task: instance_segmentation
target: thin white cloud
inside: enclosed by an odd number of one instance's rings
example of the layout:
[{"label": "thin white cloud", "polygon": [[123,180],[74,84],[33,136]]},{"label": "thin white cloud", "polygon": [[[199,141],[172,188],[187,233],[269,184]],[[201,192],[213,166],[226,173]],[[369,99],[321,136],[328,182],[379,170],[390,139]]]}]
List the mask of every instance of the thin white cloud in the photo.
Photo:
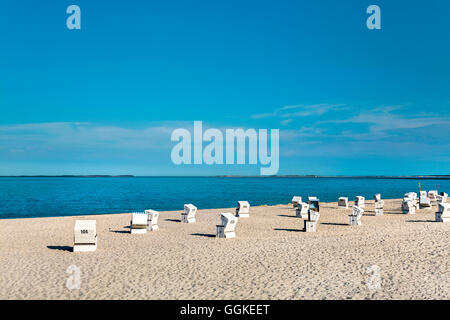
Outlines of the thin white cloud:
[{"label": "thin white cloud", "polygon": [[[255,114],[251,116],[254,119],[258,119],[274,117],[285,118],[293,118],[313,116],[319,116],[323,115],[328,112],[334,110],[341,110],[346,105],[342,104],[329,104],[321,103],[323,104],[305,105],[292,105],[286,106],[276,109],[272,112],[267,113]],[[284,123],[286,124],[286,120]]]},{"label": "thin white cloud", "polygon": [[100,125],[84,122],[60,122],[56,123],[40,123],[9,125],[4,125],[0,126],[0,150],[3,152],[9,152],[17,154],[17,150],[22,150],[23,153],[30,152],[49,152],[53,151],[58,152],[65,151],[85,150],[89,149],[96,152],[109,149],[120,150],[132,150],[136,151],[163,148],[167,146],[170,142],[170,134],[177,127],[174,123],[171,126],[158,124],[152,126],[141,128],[127,128],[116,126]]},{"label": "thin white cloud", "polygon": [[[418,114],[412,113],[409,109],[398,106],[393,106],[389,107],[377,108],[369,111],[365,111],[346,119],[320,121],[315,124],[317,125],[330,124],[368,124],[371,133],[381,133],[393,130],[404,129],[412,129],[430,126],[433,125],[450,125],[450,117],[445,115],[438,116],[434,115]],[[402,112],[393,113],[393,111],[400,111]]]},{"label": "thin white cloud", "polygon": [[324,120],[305,124],[296,129],[281,130],[280,136],[286,149],[292,150],[288,154],[305,154],[306,150],[308,154],[314,154],[328,156],[341,156],[345,157],[354,152],[359,155],[401,155],[406,156],[417,155],[417,151],[440,155],[448,155],[450,151],[450,142],[447,137],[450,132],[450,117],[446,115],[439,115],[423,112],[419,114],[412,113],[407,105],[402,106],[388,106],[376,107],[370,110],[348,115],[342,112],[342,119]]}]

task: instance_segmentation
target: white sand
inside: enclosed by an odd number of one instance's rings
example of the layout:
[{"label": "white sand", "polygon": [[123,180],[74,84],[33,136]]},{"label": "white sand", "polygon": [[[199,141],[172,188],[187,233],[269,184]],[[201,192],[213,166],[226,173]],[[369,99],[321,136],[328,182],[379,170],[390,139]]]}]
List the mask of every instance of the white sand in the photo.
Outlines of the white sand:
[{"label": "white sand", "polygon": [[[252,207],[250,218],[239,220],[235,239],[215,239],[215,227],[219,222],[218,212],[234,212],[234,209],[198,210],[196,224],[183,224],[179,222],[181,212],[162,212],[159,221],[160,230],[142,235],[129,235],[130,214],[102,215],[96,216],[0,220],[0,299],[450,299],[450,223],[434,223],[435,206],[430,210],[421,210],[415,215],[403,215],[400,210],[401,200],[385,200],[385,216],[375,217],[373,211],[373,201],[368,201],[361,226],[347,226],[348,216],[352,209],[337,209],[336,203],[321,203],[320,224],[316,233],[303,233],[303,220],[295,217],[295,211],[288,205]],[[97,220],[98,248],[95,253],[72,253],[74,221],[81,218]],[[71,291],[65,286],[69,275],[65,272],[71,264],[81,268],[81,289]],[[373,283],[366,269],[374,264],[380,268],[381,289],[369,289],[367,283]]]}]

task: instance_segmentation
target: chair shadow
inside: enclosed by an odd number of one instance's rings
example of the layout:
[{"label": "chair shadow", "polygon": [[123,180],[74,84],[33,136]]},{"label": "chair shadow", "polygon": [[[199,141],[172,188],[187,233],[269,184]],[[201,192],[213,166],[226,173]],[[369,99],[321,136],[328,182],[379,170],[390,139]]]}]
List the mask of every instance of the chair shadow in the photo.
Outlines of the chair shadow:
[{"label": "chair shadow", "polygon": [[72,252],[73,251],[73,247],[69,246],[47,246],[47,248],[53,250],[68,251]]},{"label": "chair shadow", "polygon": [[208,237],[212,238],[213,236],[215,239],[216,235],[214,234],[208,234],[198,233],[194,233],[190,235],[199,236]]},{"label": "chair shadow", "polygon": [[343,223],[329,223],[323,222],[319,224],[324,225],[329,225],[342,226],[346,226],[349,224]]},{"label": "chair shadow", "polygon": [[120,230],[110,230],[110,232],[117,233],[122,233],[122,234],[126,233],[130,233],[130,231]]},{"label": "chair shadow", "polygon": [[284,217],[297,218],[296,216],[290,215],[280,214],[276,216]]},{"label": "chair shadow", "polygon": [[179,219],[165,219],[165,221],[176,222],[181,222],[181,220]]},{"label": "chair shadow", "polygon": [[280,231],[296,232],[304,232],[304,229],[296,229],[280,228],[276,228],[273,230]]},{"label": "chair shadow", "polygon": [[405,214],[401,211],[384,211],[384,214],[398,215],[402,215]]},{"label": "chair shadow", "polygon": [[436,222],[433,220],[408,220],[405,222],[411,222],[418,223],[422,222],[423,223]]}]

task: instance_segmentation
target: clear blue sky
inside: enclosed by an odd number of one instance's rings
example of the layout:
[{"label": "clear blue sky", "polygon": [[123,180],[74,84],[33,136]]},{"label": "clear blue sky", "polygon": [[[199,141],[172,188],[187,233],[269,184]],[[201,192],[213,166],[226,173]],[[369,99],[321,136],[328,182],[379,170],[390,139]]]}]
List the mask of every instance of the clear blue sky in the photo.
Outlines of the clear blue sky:
[{"label": "clear blue sky", "polygon": [[[31,174],[116,174],[163,175],[259,174],[259,166],[174,166],[170,158],[172,130],[179,127],[191,129],[194,120],[202,120],[205,126],[222,129],[234,127],[280,129],[280,174],[388,174],[450,174],[450,2],[445,0],[413,1],[261,1],[143,1],[139,0],[115,1],[45,1],[1,0],[0,5],[0,175]],[[72,4],[81,6],[82,30],[67,30],[66,25],[66,7]],[[382,30],[368,30],[366,8],[372,4],[380,5]]]}]

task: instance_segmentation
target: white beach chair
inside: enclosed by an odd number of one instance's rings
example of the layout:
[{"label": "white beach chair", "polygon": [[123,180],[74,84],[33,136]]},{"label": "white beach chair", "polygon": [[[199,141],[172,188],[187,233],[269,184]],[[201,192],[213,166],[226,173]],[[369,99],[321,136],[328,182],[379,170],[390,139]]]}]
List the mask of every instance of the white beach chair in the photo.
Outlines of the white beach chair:
[{"label": "white beach chair", "polygon": [[421,195],[419,199],[419,204],[421,209],[425,208],[430,209],[432,208],[431,202],[429,198],[427,196],[423,196]]},{"label": "white beach chair", "polygon": [[419,205],[419,201],[418,194],[415,192],[409,192],[408,195],[408,197],[413,199],[413,202],[415,206],[416,211],[417,210],[421,207]]},{"label": "white beach chair", "polygon": [[384,200],[380,200],[380,201],[375,202],[374,205],[375,216],[382,216],[384,213]]},{"label": "white beach chair", "polygon": [[414,200],[411,198],[404,198],[402,202],[402,212],[405,214],[415,214],[416,212],[415,200]]},{"label": "white beach chair", "polygon": [[374,206],[375,216],[382,216],[384,212],[383,208],[384,206],[384,200],[381,200],[381,194],[379,193],[374,195],[374,201],[375,199]]},{"label": "white beach chair", "polygon": [[438,191],[436,190],[431,190],[428,192],[428,196],[430,200],[431,201],[437,201],[437,199]]},{"label": "white beach chair", "polygon": [[230,213],[221,213],[220,216],[221,220],[221,224],[216,226],[216,237],[219,238],[235,238],[235,228],[239,218]]},{"label": "white beach chair", "polygon": [[427,191],[423,190],[422,189],[419,193],[419,198],[422,197],[427,197]]},{"label": "white beach chair", "polygon": [[450,204],[448,203],[440,203],[438,206],[438,212],[436,212],[435,217],[436,222],[450,222]]},{"label": "white beach chair", "polygon": [[155,231],[159,229],[158,224],[159,212],[157,211],[152,210],[148,209],[149,210],[145,210],[145,212],[147,215],[147,230],[150,231]]},{"label": "white beach chair", "polygon": [[299,205],[298,204],[302,202],[302,197],[298,196],[294,196],[292,199],[292,203],[294,208],[295,208]]},{"label": "white beach chair", "polygon": [[318,212],[320,211],[319,204],[320,200],[316,197],[308,197],[309,210],[315,211]]},{"label": "white beach chair", "polygon": [[437,201],[438,205],[440,203],[447,203],[448,194],[444,192],[442,192],[438,195],[437,196]]},{"label": "white beach chair", "polygon": [[338,202],[338,207],[339,207],[343,208],[348,209],[348,197],[339,197]]},{"label": "white beach chair", "polygon": [[91,252],[96,251],[97,247],[96,220],[76,220],[74,228],[74,241],[73,252]]},{"label": "white beach chair", "polygon": [[354,205],[362,209],[366,208],[365,207],[365,198],[362,196],[356,196]]},{"label": "white beach chair", "polygon": [[301,202],[300,202],[297,207],[296,210],[296,217],[306,219],[308,218],[309,206],[309,204]]},{"label": "white beach chair", "polygon": [[361,225],[361,218],[364,211],[364,209],[354,205],[352,208],[352,213],[353,214],[349,215],[349,225]]},{"label": "white beach chair", "polygon": [[181,221],[185,223],[193,223],[196,221],[195,216],[197,209],[198,208],[191,204],[185,204],[184,207],[184,211],[181,216]]},{"label": "white beach chair", "polygon": [[312,211],[310,210],[308,214],[308,220],[305,220],[304,222],[304,226],[305,232],[316,232],[317,228],[317,225],[320,217],[320,213],[316,211]]},{"label": "white beach chair", "polygon": [[239,217],[245,218],[249,217],[250,207],[250,205],[248,201],[238,201],[238,204],[236,210],[236,216]]},{"label": "white beach chair", "polygon": [[418,194],[415,192],[409,192],[404,195],[404,198],[410,198],[417,204],[416,207],[418,204],[418,199],[419,201]]},{"label": "white beach chair", "polygon": [[144,212],[135,212],[131,214],[133,215],[132,216],[130,224],[130,233],[133,234],[145,234],[147,231],[147,223],[148,215]]}]

